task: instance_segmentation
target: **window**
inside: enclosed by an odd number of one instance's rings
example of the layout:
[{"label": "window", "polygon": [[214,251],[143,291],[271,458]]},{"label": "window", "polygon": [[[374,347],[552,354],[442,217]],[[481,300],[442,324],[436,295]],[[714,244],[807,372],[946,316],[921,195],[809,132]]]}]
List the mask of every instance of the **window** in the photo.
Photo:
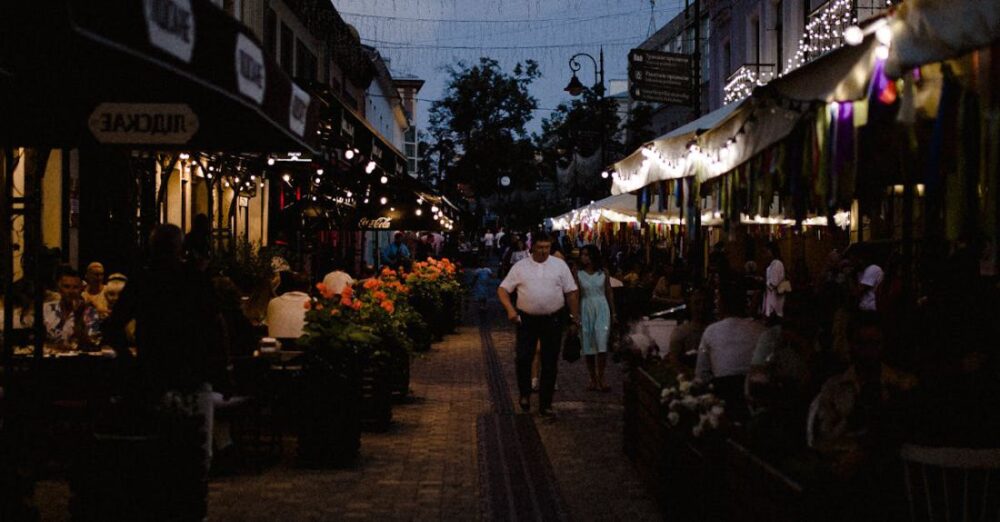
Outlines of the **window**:
[{"label": "window", "polygon": [[701,80],[703,83],[708,81],[709,78],[711,51],[709,43],[710,41],[710,25],[708,15],[706,15],[701,19],[700,38],[701,68]]},{"label": "window", "polygon": [[296,58],[295,77],[307,80],[315,80],[317,76],[317,66],[318,62],[316,57],[305,45],[301,40],[296,39]]},{"label": "window", "polygon": [[722,50],[720,66],[723,74],[722,75],[723,79],[728,78],[731,73],[731,43],[728,39],[723,45]]},{"label": "window", "polygon": [[760,63],[760,59],[761,55],[760,50],[760,23],[759,16],[754,16],[749,19],[748,34],[748,62],[753,63]]},{"label": "window", "polygon": [[784,64],[783,47],[784,27],[783,23],[784,17],[782,0],[778,0],[774,5],[775,25],[776,61],[775,63],[777,71],[781,71]]},{"label": "window", "polygon": [[274,10],[268,7],[265,13],[264,26],[264,43],[266,51],[273,57],[278,57],[277,38],[277,16]]},{"label": "window", "polygon": [[285,70],[290,72],[293,71],[293,63],[294,39],[292,31],[285,23],[281,23],[280,46],[280,64]]}]

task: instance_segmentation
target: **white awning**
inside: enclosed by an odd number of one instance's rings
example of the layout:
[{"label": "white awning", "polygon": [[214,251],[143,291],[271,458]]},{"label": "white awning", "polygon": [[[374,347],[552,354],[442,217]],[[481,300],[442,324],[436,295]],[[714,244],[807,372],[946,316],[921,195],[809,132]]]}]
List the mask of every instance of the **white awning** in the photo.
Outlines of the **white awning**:
[{"label": "white awning", "polygon": [[893,37],[886,69],[887,75],[897,78],[913,67],[958,57],[964,54],[990,45],[1000,39],[1000,0],[908,0],[899,5],[897,12],[890,23]]}]

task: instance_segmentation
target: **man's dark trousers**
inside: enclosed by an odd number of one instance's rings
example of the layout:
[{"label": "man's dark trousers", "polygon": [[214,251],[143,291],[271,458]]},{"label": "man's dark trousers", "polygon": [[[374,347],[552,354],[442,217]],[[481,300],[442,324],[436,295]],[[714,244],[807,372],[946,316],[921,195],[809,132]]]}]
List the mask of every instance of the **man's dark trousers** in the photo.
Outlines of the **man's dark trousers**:
[{"label": "man's dark trousers", "polygon": [[521,397],[529,397],[531,393],[531,369],[536,347],[540,340],[541,346],[540,389],[540,409],[544,410],[551,407],[556,379],[562,331],[562,322],[560,312],[547,315],[530,315],[519,311],[521,322],[517,329],[516,356],[516,372],[519,392]]}]

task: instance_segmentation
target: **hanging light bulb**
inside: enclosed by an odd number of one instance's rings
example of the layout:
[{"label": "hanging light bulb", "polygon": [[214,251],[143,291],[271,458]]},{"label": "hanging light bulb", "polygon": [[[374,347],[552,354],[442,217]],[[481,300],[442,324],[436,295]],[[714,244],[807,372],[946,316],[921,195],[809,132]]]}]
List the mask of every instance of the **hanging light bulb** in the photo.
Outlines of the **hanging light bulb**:
[{"label": "hanging light bulb", "polygon": [[250,175],[250,180],[252,181],[256,181],[256,175]]},{"label": "hanging light bulb", "polygon": [[275,159],[273,157],[269,157],[267,160],[267,164],[272,167],[275,163]]},{"label": "hanging light bulb", "polygon": [[373,161],[369,161],[365,168],[365,173],[370,174],[375,170],[377,166],[375,162]]},{"label": "hanging light bulb", "polygon": [[350,149],[347,149],[344,153],[344,155],[345,159],[350,160],[354,159],[355,154],[354,150]]},{"label": "hanging light bulb", "polygon": [[352,196],[352,192],[351,191],[347,191],[346,193],[346,197],[349,198],[353,197]]},{"label": "hanging light bulb", "polygon": [[187,153],[182,153],[178,156],[183,160],[186,160],[190,158],[190,155]]},{"label": "hanging light bulb", "polygon": [[318,175],[322,175],[324,174],[324,170],[322,168],[318,168],[316,171],[317,176]]},{"label": "hanging light bulb", "polygon": [[852,25],[845,30],[843,36],[846,43],[853,46],[859,45],[863,42],[864,36],[863,30],[859,27],[855,25]]},{"label": "hanging light bulb", "polygon": [[380,182],[383,184],[387,184],[388,180],[388,177],[384,175],[382,177],[381,175]]},{"label": "hanging light bulb", "polygon": [[366,197],[363,202],[366,204],[368,204],[370,200]]},{"label": "hanging light bulb", "polygon": [[439,208],[435,205],[436,206],[432,206],[431,209],[433,213],[437,213],[439,212]]},{"label": "hanging light bulb", "polygon": [[607,179],[609,176],[609,172],[605,170],[606,171],[602,171],[601,176],[603,179]]},{"label": "hanging light bulb", "polygon": [[380,198],[380,202],[383,206],[384,205],[387,203],[387,198],[383,196],[383,197]]},{"label": "hanging light bulb", "polygon": [[282,176],[282,180],[286,182],[286,183],[290,183],[291,176],[289,176],[291,175],[287,173]]},{"label": "hanging light bulb", "polygon": [[422,214],[422,209],[419,208],[415,210],[415,214],[418,216],[421,216]]},{"label": "hanging light bulb", "polygon": [[314,183],[317,185],[321,184],[322,179],[318,177],[314,179]]}]

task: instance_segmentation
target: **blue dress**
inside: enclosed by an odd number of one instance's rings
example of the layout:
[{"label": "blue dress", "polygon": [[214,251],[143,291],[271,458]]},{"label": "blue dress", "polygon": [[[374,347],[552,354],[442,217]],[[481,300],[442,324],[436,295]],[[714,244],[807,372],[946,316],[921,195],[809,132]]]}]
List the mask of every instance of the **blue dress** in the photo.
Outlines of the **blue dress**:
[{"label": "blue dress", "polygon": [[492,283],[492,271],[488,268],[483,267],[476,270],[473,274],[473,298],[479,302],[486,302],[496,291]]},{"label": "blue dress", "polygon": [[580,307],[581,321],[580,336],[583,355],[594,355],[598,353],[606,353],[610,329],[610,309],[606,298],[605,285],[606,274],[602,271],[591,274],[581,270],[577,272],[580,285]]}]

